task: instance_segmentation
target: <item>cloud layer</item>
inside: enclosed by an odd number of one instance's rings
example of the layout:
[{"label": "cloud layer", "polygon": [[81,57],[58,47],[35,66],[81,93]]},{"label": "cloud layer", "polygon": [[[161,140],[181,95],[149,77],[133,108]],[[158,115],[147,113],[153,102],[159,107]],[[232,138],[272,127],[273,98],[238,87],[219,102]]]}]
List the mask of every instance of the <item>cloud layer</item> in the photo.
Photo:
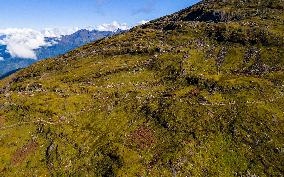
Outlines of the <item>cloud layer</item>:
[{"label": "cloud layer", "polygon": [[63,35],[68,35],[72,34],[77,31],[81,29],[77,27],[75,28],[47,28],[41,31],[41,32],[45,37],[49,37],[54,38],[59,37]]},{"label": "cloud layer", "polygon": [[105,24],[99,25],[94,29],[96,29],[100,31],[114,31],[119,29],[124,30],[128,30],[130,27],[125,23],[119,23],[116,21],[113,22],[109,24]]},{"label": "cloud layer", "polygon": [[[25,58],[30,59],[38,59],[34,51],[39,48],[45,46],[49,46],[53,44],[48,42],[44,39],[47,37],[55,38],[59,38],[63,35],[69,35],[77,31],[82,28],[49,28],[39,31],[27,28],[21,28],[23,29],[15,28],[10,28],[6,29],[0,29],[0,45],[7,45],[7,52],[13,57]],[[124,30],[128,30],[130,27],[125,23],[120,23],[116,21],[111,22],[113,23],[107,24],[102,24],[93,28],[89,27],[85,29],[91,30],[95,29],[101,31],[115,31],[119,29]],[[142,20],[141,22],[137,23],[137,25],[143,24],[148,21]],[[0,62],[4,58],[0,56]]]},{"label": "cloud layer", "polygon": [[5,35],[6,37],[0,41],[0,44],[5,45],[7,45],[7,49],[9,53],[10,53],[12,57],[29,58],[36,59],[36,56],[33,50],[46,45],[46,43],[44,39],[44,35],[37,31],[30,29],[6,29],[4,30],[0,30],[0,34]]},{"label": "cloud layer", "polygon": [[141,20],[141,21],[137,23],[137,25],[141,25],[145,24],[149,22],[148,20]]},{"label": "cloud layer", "polygon": [[9,52],[12,57],[26,58],[33,59],[37,59],[36,55],[34,51],[34,50],[44,46],[48,46],[52,44],[45,41],[45,37],[59,37],[62,35],[66,35],[74,33],[77,29],[68,29],[70,28],[62,29],[46,29],[41,31],[37,31],[32,29],[25,28],[21,29],[15,28],[9,28],[7,29],[0,29],[0,36],[4,35],[3,39],[0,40],[0,45],[6,45],[7,47],[7,52]]}]

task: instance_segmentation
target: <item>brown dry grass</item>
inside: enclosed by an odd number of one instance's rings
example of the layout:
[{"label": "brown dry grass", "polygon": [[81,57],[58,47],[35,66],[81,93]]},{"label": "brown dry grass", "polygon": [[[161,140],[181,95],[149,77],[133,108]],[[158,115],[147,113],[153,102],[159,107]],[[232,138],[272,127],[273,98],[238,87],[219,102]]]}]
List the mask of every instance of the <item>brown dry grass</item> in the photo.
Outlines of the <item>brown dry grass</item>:
[{"label": "brown dry grass", "polygon": [[151,147],[155,144],[156,140],[155,136],[154,135],[153,130],[146,126],[147,125],[142,125],[133,132],[130,135],[130,140],[131,144],[139,148],[140,149],[146,149]]},{"label": "brown dry grass", "polygon": [[30,142],[21,148],[19,149],[13,154],[12,159],[12,164],[15,165],[19,164],[25,161],[28,156],[35,152],[38,147],[38,144],[34,141],[30,141]]},{"label": "brown dry grass", "polygon": [[5,122],[5,118],[0,116],[0,127],[2,127],[3,126]]}]

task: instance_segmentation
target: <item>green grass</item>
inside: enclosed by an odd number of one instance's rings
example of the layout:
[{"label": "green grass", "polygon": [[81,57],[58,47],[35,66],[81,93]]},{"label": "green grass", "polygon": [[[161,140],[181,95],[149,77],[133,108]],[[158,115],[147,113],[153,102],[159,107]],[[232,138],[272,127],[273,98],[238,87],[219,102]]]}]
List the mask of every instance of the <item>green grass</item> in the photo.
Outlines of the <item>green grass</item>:
[{"label": "green grass", "polygon": [[[53,59],[41,61],[5,79],[0,82],[0,176],[89,176],[259,176],[283,176],[283,123],[284,119],[283,30],[283,4],[263,5],[259,7],[254,3],[241,5],[237,8],[235,2],[224,4],[218,1],[210,4],[208,9],[229,13],[233,11],[241,19],[215,23],[204,21],[189,22],[182,19],[193,11],[189,9],[179,12],[176,17],[168,15],[169,22],[163,18],[132,29],[128,32],[90,44]],[[264,8],[263,14],[256,16],[251,15],[258,8]],[[200,8],[202,4],[194,7]]]}]

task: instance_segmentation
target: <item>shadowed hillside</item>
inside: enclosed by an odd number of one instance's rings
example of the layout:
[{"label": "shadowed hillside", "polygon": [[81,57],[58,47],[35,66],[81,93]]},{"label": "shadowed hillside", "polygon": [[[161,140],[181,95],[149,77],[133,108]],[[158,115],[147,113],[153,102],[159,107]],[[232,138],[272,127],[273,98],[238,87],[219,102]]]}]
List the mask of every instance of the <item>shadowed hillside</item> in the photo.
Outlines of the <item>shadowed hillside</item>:
[{"label": "shadowed hillside", "polygon": [[24,176],[40,175],[55,176],[227,176],[284,176],[284,140],[283,136],[284,106],[284,24],[284,4],[282,0],[212,0],[208,0],[176,13],[134,28],[127,32],[89,44],[56,58],[41,61],[8,77],[0,82],[0,175],[5,176],[17,175]]}]

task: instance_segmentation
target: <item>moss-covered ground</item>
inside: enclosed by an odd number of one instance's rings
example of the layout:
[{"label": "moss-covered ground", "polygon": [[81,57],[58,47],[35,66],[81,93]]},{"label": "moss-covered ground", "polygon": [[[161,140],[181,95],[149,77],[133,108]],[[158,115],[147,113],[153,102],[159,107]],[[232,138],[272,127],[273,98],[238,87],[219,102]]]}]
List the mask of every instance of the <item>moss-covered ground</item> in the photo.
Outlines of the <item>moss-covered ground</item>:
[{"label": "moss-covered ground", "polygon": [[284,21],[283,0],[259,1],[245,0],[241,2],[231,1],[205,1],[195,6],[172,15],[158,19],[132,29],[128,32],[87,45],[57,58],[41,61],[5,79],[0,82],[0,176],[7,176],[226,176],[283,176],[284,172],[284,96]]}]

